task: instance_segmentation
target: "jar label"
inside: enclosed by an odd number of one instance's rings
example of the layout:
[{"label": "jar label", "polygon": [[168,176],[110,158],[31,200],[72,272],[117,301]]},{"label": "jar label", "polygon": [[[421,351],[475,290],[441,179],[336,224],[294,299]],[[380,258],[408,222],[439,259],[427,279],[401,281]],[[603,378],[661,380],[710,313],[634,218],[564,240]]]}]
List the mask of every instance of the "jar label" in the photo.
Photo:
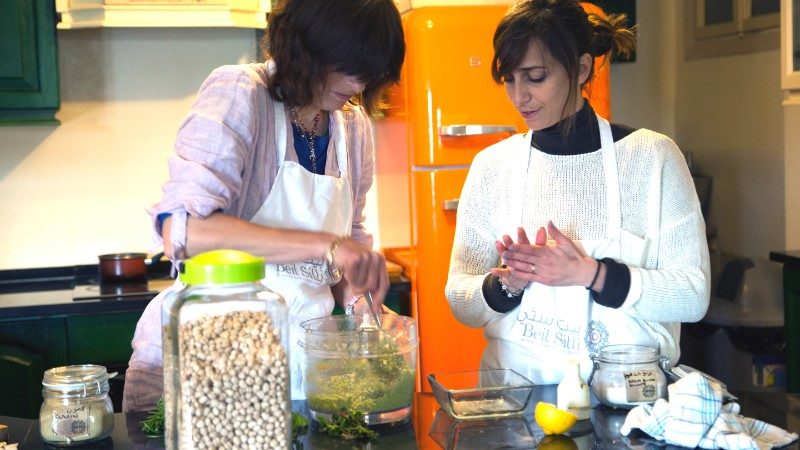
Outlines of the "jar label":
[{"label": "jar label", "polygon": [[52,414],[52,430],[55,435],[72,439],[87,436],[89,435],[89,405],[74,405],[70,406],[61,406],[53,409]]},{"label": "jar label", "polygon": [[623,373],[626,382],[625,386],[626,390],[627,403],[648,402],[653,402],[659,398],[659,382],[656,370],[636,370],[634,371],[627,371]]}]

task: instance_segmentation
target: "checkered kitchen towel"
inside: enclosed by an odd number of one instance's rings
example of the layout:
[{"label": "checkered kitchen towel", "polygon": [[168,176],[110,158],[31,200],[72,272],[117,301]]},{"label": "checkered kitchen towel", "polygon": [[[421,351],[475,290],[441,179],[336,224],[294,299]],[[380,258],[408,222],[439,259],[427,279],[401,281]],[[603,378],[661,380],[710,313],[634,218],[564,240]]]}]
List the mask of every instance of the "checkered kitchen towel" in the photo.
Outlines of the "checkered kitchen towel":
[{"label": "checkered kitchen towel", "polygon": [[664,441],[669,444],[693,448],[741,450],[740,449],[764,450],[787,445],[798,439],[798,435],[761,421],[739,415],[740,407],[737,403],[722,404],[722,388],[696,372],[684,377],[668,387],[669,401],[660,398],[652,405],[637,406],[629,412],[619,432],[626,437],[635,427],[656,439]]}]

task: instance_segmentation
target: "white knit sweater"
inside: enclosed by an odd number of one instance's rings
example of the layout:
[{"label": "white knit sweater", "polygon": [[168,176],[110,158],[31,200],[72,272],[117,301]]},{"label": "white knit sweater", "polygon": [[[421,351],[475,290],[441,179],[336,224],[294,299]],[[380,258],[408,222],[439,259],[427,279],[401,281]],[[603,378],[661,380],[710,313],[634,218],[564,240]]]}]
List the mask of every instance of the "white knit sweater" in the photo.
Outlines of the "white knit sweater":
[{"label": "white knit sweater", "polygon": [[[517,135],[484,150],[475,157],[461,194],[446,293],[453,314],[460,322],[472,327],[481,327],[502,314],[489,308],[483,296],[482,285],[489,270],[499,264],[499,256],[494,245],[496,238],[509,231],[509,217],[522,217],[520,225],[531,235],[550,220],[572,240],[607,239],[606,193],[601,151],[571,156],[551,155],[532,148],[526,151]],[[631,288],[622,309],[645,324],[651,335],[674,365],[679,355],[680,322],[696,322],[704,316],[709,302],[709,261],[704,221],[692,179],[682,154],[671,138],[641,128],[615,143],[620,188],[622,229],[649,241],[642,267],[631,267]],[[512,190],[524,189],[522,211],[510,211]],[[520,174],[520,164],[527,167],[525,179],[514,178],[514,171]]]}]

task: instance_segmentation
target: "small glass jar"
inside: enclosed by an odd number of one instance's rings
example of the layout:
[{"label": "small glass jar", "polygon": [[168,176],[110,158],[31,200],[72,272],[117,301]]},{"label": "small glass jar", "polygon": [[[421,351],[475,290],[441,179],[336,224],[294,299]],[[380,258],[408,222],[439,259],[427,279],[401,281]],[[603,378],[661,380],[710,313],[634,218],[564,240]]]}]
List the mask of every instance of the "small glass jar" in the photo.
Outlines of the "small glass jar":
[{"label": "small glass jar", "polygon": [[109,389],[109,378],[116,374],[108,374],[105,367],[97,365],[74,365],[53,368],[46,371],[42,380],[44,398],[40,411],[40,433],[43,440],[49,444],[62,447],[69,447],[87,444],[105,439],[111,435],[114,427],[113,405],[108,395]]},{"label": "small glass jar", "polygon": [[606,346],[601,349],[599,356],[593,358],[593,372],[590,378],[590,385],[593,392],[602,404],[615,408],[631,408],[641,404],[650,404],[666,396],[667,388],[667,379],[658,363],[667,357],[660,357],[657,349],[648,346],[623,344]]},{"label": "small glass jar", "polygon": [[218,250],[200,254],[186,261],[179,280],[186,285],[164,301],[162,309],[165,422],[165,444],[167,449],[233,448],[289,449],[291,444],[291,407],[289,369],[287,307],[282,297],[261,284],[265,271],[263,258],[232,250]]}]

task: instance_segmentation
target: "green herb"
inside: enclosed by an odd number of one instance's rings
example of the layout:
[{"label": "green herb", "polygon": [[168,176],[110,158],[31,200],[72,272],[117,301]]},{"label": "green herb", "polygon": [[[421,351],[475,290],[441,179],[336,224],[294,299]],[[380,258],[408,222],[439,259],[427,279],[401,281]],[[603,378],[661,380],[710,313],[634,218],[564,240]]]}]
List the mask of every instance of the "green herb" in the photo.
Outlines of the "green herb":
[{"label": "green herb", "polygon": [[301,414],[292,411],[292,439],[295,440],[301,435],[305,434],[308,428],[309,423],[307,418]]},{"label": "green herb", "polygon": [[318,417],[320,430],[332,437],[340,437],[346,440],[365,439],[372,440],[378,437],[378,433],[367,428],[363,418],[363,413],[356,411],[349,411],[343,410],[333,414],[330,422],[323,417]]},{"label": "green herb", "polygon": [[[307,402],[312,411],[332,413],[343,410],[373,412],[394,410],[411,405],[415,382],[415,374],[412,363],[406,361],[395,340],[389,336],[379,335],[378,339],[367,335],[356,353],[369,353],[369,356],[360,356],[325,358],[307,358],[311,369],[307,371]],[[406,354],[409,359],[412,355]]]},{"label": "green herb", "polygon": [[148,435],[155,436],[163,435],[165,427],[165,421],[164,404],[163,398],[158,400],[155,410],[151,412],[149,416],[142,422],[142,431]]}]

